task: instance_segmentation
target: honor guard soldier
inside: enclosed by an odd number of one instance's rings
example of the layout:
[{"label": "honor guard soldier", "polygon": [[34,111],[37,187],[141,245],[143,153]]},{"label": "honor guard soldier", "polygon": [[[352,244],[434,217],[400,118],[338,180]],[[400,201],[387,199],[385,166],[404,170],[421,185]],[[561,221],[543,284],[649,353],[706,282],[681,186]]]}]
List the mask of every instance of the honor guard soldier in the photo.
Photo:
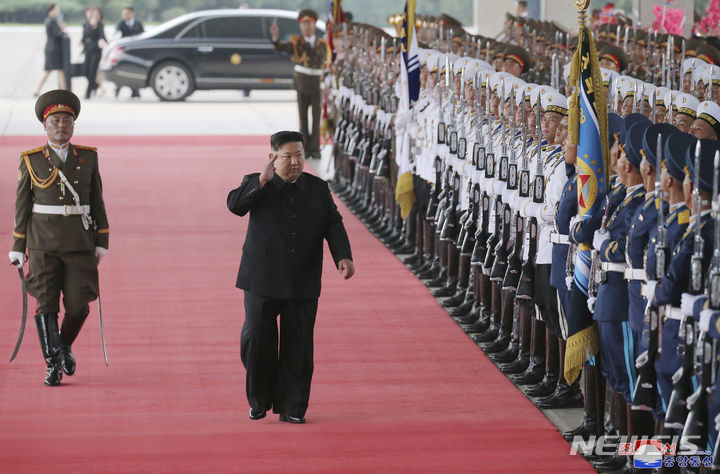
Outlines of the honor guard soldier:
[{"label": "honor guard soldier", "polygon": [[[89,303],[98,297],[98,264],[107,251],[109,238],[109,228],[102,191],[96,148],[70,144],[75,121],[80,111],[80,101],[71,91],[53,90],[38,97],[35,107],[36,116],[44,125],[48,140],[46,145],[22,152],[19,167],[15,214],[14,243],[9,256],[11,262],[21,269],[25,260],[29,258],[29,273],[26,279],[27,292],[37,299],[37,313],[35,317],[42,350],[47,366],[46,385],[60,385],[63,373],[73,376],[76,364],[70,349],[89,313]],[[65,314],[59,331],[57,326],[61,292]]]},{"label": "honor guard soldier", "polygon": [[[615,398],[614,408],[617,415],[616,428],[623,434],[629,434],[626,403],[631,401],[636,375],[634,371],[634,347],[637,343],[628,325],[628,290],[625,278],[627,237],[632,217],[637,209],[645,200],[645,190],[639,168],[642,158],[640,151],[644,132],[650,125],[650,121],[640,114],[632,114],[624,120],[625,132],[625,153],[621,154],[615,166],[616,173],[626,186],[626,196],[599,230],[594,233],[593,248],[597,250],[597,262],[595,266],[595,275],[591,275],[599,285],[595,302],[593,319],[597,322],[601,351],[601,369],[611,389],[622,397]],[[625,465],[626,456],[613,456],[594,464],[597,470],[613,470]],[[593,301],[589,298],[588,306],[593,308]],[[628,347],[632,349],[628,355]]]},{"label": "honor guard soldier", "polygon": [[[663,167],[660,180],[662,192],[666,197],[669,205],[668,211],[665,221],[665,240],[664,245],[667,264],[688,226],[690,215],[683,192],[683,182],[685,178],[685,154],[687,149],[693,148],[696,139],[689,134],[678,132],[673,135],[665,142]],[[682,366],[682,358],[678,349],[681,342],[679,336],[680,319],[666,312],[662,327],[660,345],[662,349],[656,359],[655,368],[657,376],[658,391],[663,412],[667,410],[673,385],[671,376]],[[655,283],[651,280],[658,272],[657,262],[658,232],[651,233],[648,247],[645,267],[647,275],[651,278],[650,285]],[[643,297],[647,294],[648,283],[643,283]]]},{"label": "honor guard soldier", "polygon": [[[307,156],[318,158],[320,152],[319,141],[322,98],[321,91],[321,81],[325,70],[328,53],[327,41],[323,38],[317,38],[315,34],[315,26],[319,15],[314,10],[304,9],[299,12],[298,19],[301,35],[291,35],[288,42],[282,42],[277,24],[272,25],[270,31],[273,44],[277,50],[291,55],[291,59],[295,64],[293,80],[295,89],[297,93],[297,101],[300,119],[300,130],[304,137]],[[308,125],[308,108],[312,108],[312,130]]]}]

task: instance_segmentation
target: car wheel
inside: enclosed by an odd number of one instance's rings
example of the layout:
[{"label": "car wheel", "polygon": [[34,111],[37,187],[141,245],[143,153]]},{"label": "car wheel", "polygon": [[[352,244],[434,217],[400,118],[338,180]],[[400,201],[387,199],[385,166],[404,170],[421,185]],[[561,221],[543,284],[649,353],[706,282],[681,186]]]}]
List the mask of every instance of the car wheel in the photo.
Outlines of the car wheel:
[{"label": "car wheel", "polygon": [[182,101],[193,92],[194,88],[193,78],[188,68],[179,62],[172,61],[163,63],[156,67],[152,74],[150,84],[157,96],[164,101]]},{"label": "car wheel", "polygon": [[243,96],[245,97],[249,97],[251,92],[251,89],[244,89],[243,92]]}]

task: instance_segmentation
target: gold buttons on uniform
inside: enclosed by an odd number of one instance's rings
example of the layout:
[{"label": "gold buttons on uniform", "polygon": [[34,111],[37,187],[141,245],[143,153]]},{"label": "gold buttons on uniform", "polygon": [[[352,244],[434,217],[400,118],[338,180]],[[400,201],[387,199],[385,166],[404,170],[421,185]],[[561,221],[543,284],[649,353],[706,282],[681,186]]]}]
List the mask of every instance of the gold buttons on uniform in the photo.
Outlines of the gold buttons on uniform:
[{"label": "gold buttons on uniform", "polygon": [[63,200],[64,199],[63,196],[59,196],[59,200]]}]

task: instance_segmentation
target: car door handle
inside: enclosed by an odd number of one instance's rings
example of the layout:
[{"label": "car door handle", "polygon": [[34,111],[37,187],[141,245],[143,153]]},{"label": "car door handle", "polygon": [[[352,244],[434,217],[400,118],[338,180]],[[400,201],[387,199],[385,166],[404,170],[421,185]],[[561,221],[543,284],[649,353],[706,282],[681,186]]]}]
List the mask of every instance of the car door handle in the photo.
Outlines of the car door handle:
[{"label": "car door handle", "polygon": [[210,46],[199,46],[198,48],[197,46],[197,51],[203,53],[210,53],[214,51],[214,47]]}]

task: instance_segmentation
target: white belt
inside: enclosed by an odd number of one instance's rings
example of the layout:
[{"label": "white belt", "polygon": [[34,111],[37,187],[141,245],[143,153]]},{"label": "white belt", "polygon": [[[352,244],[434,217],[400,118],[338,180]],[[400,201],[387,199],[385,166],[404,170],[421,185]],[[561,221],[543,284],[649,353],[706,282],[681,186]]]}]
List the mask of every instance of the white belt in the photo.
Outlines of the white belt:
[{"label": "white belt", "polygon": [[601,267],[600,265],[601,270],[606,271],[622,273],[624,274],[625,272],[625,264],[621,263],[607,262],[600,262]]},{"label": "white belt", "polygon": [[303,74],[315,76],[322,76],[324,72],[324,70],[320,69],[315,69],[306,67],[299,65],[295,65],[294,68],[295,71]]},{"label": "white belt", "polygon": [[626,268],[624,272],[625,278],[629,280],[636,280],[645,281],[647,280],[646,275],[645,269],[641,268],[638,269],[634,268]]},{"label": "white belt", "polygon": [[682,320],[683,318],[683,314],[681,308],[677,307],[673,307],[669,305],[666,305],[665,310],[665,318],[668,319]]},{"label": "white belt", "polygon": [[568,235],[552,232],[550,235],[550,242],[554,244],[570,244]]},{"label": "white belt", "polygon": [[40,214],[47,214],[68,216],[75,215],[86,215],[90,213],[90,205],[51,205],[33,204],[33,212]]}]

